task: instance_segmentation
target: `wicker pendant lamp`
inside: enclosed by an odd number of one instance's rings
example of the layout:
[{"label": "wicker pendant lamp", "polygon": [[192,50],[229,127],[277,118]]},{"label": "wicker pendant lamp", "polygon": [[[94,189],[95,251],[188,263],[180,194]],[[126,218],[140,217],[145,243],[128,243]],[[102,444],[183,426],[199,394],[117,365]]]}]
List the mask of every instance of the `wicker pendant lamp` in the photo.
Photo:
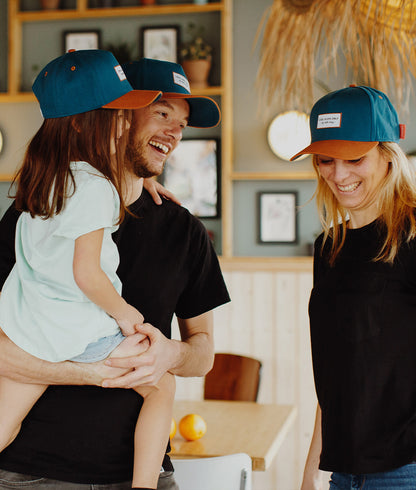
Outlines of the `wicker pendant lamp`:
[{"label": "wicker pendant lamp", "polygon": [[[337,69],[341,53],[346,61],[349,79],[344,82],[370,85],[384,91],[402,108],[407,108],[412,80],[416,73],[416,0],[275,0],[266,12],[258,30],[264,28],[257,81],[260,97],[260,106],[262,110],[272,107],[274,111],[293,109],[308,111],[313,103],[313,90],[318,70],[321,81],[323,67]],[[343,88],[337,86],[330,89]]]}]

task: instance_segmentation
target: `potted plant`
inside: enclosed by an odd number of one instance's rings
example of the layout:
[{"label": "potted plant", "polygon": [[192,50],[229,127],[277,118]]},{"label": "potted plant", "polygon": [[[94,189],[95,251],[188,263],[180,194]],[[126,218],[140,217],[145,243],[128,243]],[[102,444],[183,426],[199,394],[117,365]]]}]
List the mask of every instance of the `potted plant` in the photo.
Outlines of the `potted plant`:
[{"label": "potted plant", "polygon": [[212,47],[203,40],[203,26],[198,27],[193,23],[188,24],[188,32],[191,39],[186,43],[183,44],[180,52],[183,68],[190,82],[194,88],[203,88],[208,86],[207,80],[211,68],[212,52]]},{"label": "potted plant", "polygon": [[126,63],[133,60],[133,55],[134,45],[130,44],[127,42],[118,41],[120,42],[108,43],[104,49],[113,53],[113,54],[120,64]]}]

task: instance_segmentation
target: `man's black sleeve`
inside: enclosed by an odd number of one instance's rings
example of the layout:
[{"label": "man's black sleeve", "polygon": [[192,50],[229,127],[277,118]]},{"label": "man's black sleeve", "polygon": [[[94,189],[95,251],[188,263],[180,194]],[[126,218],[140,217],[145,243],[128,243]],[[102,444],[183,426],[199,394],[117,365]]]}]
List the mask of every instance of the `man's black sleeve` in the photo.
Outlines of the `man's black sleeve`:
[{"label": "man's black sleeve", "polygon": [[15,233],[17,221],[21,213],[16,209],[13,203],[5,213],[0,221],[0,289],[2,288],[5,281],[12,269],[15,263]]}]

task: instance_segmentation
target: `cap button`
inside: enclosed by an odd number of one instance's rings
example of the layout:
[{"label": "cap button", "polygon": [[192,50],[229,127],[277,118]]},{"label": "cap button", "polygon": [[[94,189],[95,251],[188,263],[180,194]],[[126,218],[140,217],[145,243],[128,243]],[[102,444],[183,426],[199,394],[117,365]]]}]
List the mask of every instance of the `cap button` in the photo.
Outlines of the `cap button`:
[{"label": "cap button", "polygon": [[69,53],[75,52],[77,50],[73,49],[69,49],[68,52]]},{"label": "cap button", "polygon": [[351,88],[356,87],[358,86],[355,84],[350,84],[349,87],[353,87]]}]

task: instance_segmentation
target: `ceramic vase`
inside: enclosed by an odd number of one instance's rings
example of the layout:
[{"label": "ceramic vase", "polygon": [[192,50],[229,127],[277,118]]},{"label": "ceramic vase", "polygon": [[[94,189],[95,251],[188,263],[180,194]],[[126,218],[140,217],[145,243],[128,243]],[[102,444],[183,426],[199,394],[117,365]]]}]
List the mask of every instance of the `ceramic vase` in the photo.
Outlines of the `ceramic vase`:
[{"label": "ceramic vase", "polygon": [[211,60],[207,59],[202,59],[198,60],[182,60],[182,66],[190,83],[193,88],[204,88],[208,86],[208,78],[211,67]]},{"label": "ceramic vase", "polygon": [[41,0],[40,2],[42,9],[47,10],[52,10],[59,9],[60,0]]}]

